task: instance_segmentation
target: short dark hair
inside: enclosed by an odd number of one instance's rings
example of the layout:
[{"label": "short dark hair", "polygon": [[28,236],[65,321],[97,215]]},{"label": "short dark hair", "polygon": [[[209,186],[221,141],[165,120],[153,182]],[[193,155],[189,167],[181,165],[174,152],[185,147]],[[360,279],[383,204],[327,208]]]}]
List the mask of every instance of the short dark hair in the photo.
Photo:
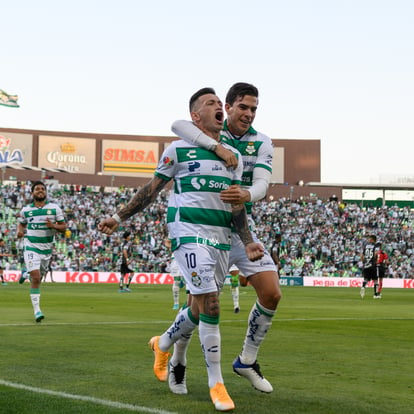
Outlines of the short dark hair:
[{"label": "short dark hair", "polygon": [[214,89],[210,87],[206,87],[199,90],[192,95],[189,102],[189,108],[190,112],[192,111],[195,103],[201,96],[208,94],[213,94],[215,95],[216,93]]},{"label": "short dark hair", "polygon": [[32,194],[34,190],[37,185],[42,185],[46,190],[46,185],[41,181],[35,181],[32,185],[31,190]]},{"label": "short dark hair", "polygon": [[237,82],[239,83],[236,83],[232,86],[231,87],[227,93],[226,98],[226,104],[233,105],[237,98],[242,98],[246,95],[253,96],[258,98],[259,94],[258,90],[254,85],[247,83],[241,82]]},{"label": "short dark hair", "polygon": [[123,235],[123,238],[126,239],[131,235],[131,232],[127,231],[125,231]]}]

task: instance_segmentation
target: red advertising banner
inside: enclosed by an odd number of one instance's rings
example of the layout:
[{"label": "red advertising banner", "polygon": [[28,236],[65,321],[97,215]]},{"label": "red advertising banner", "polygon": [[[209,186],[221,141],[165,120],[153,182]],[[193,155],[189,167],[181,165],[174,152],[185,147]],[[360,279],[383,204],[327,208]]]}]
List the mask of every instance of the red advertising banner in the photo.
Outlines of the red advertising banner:
[{"label": "red advertising banner", "polygon": [[[78,272],[66,271],[67,272],[59,271],[53,271],[53,281],[63,283],[119,283],[120,277],[120,273],[116,272],[86,272],[82,271]],[[174,279],[169,273],[134,273],[131,283],[138,284],[172,284]],[[4,271],[4,278],[6,282],[18,282],[20,275],[20,271]],[[50,273],[46,277],[46,282],[50,282]]]},{"label": "red advertising banner", "polygon": [[[91,272],[55,271],[53,274],[53,281],[63,283],[119,283],[120,277],[120,273],[116,272]],[[363,278],[357,278],[321,277],[303,277],[303,286],[324,287],[352,287],[356,288],[362,286]],[[138,284],[172,284],[174,279],[169,273],[137,273],[134,273],[131,283]],[[414,289],[414,279],[389,279],[385,278],[383,281],[383,288],[410,288]],[[20,271],[4,271],[4,276],[5,282],[18,282],[20,277]],[[46,282],[51,281],[49,273],[46,277]],[[373,287],[373,282],[371,281],[366,287]]]},{"label": "red advertising banner", "polygon": [[[328,277],[303,277],[303,285],[306,286],[329,287],[362,287],[363,278],[350,278]],[[414,279],[395,279],[383,278],[383,288],[414,288]],[[367,284],[367,287],[373,287],[373,280]]]}]

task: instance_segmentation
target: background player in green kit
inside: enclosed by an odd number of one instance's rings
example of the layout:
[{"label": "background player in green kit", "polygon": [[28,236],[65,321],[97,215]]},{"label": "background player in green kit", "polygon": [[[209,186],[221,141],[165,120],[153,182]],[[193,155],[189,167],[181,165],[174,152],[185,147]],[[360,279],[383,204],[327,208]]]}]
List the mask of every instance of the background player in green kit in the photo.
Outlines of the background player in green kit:
[{"label": "background player in green kit", "polygon": [[234,313],[239,313],[240,311],[239,296],[239,274],[240,276],[239,270],[236,265],[232,265],[229,270],[229,274],[228,277],[230,280],[230,286],[233,303],[233,305]]},{"label": "background player in green kit", "polygon": [[[178,310],[180,306],[180,289],[185,288],[185,281],[182,275],[177,262],[173,255],[168,267],[168,271],[173,278],[172,290],[173,300],[173,305],[172,310]],[[165,242],[165,245],[171,250],[171,242],[168,238]]]},{"label": "background player in green kit", "polygon": [[58,205],[47,200],[47,190],[45,184],[40,181],[35,181],[31,188],[31,193],[33,201],[30,205],[25,206],[19,213],[18,222],[17,237],[20,238],[24,237],[24,260],[27,270],[30,275],[30,280],[31,284],[30,295],[36,322],[41,322],[44,316],[40,308],[40,286],[42,278],[47,273],[52,253],[52,248],[56,231],[60,233],[64,233],[66,229],[66,224],[62,210]]}]

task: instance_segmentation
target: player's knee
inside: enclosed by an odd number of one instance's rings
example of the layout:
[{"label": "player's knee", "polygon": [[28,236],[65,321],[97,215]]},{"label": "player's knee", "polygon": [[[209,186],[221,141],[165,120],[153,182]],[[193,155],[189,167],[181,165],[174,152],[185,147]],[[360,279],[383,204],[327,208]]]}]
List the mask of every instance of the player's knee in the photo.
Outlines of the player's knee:
[{"label": "player's knee", "polygon": [[271,291],[267,291],[258,298],[260,303],[265,307],[269,309],[275,310],[277,307],[282,297],[282,294],[280,288],[277,288]]},{"label": "player's knee", "polygon": [[219,316],[220,310],[219,302],[219,298],[217,293],[210,293],[205,296],[205,297],[203,309],[205,314],[209,316]]},{"label": "player's knee", "polygon": [[277,305],[279,303],[282,297],[282,293],[280,288],[279,288],[274,292],[273,299]]},{"label": "player's knee", "polygon": [[276,289],[270,297],[269,296],[269,301],[270,301],[272,305],[271,307],[272,309],[276,309],[282,297],[282,294],[280,289]]}]

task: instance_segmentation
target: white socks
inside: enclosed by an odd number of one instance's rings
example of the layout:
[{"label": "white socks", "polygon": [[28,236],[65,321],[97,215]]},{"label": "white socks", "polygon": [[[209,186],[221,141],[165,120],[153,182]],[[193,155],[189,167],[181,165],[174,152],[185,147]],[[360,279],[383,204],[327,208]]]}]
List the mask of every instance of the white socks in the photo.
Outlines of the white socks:
[{"label": "white socks", "polygon": [[245,338],[242,351],[240,355],[240,359],[243,364],[250,365],[256,361],[259,348],[267,333],[272,323],[272,319],[276,311],[267,309],[265,308],[257,302],[253,306],[250,313],[248,321],[248,327]]},{"label": "white socks", "polygon": [[194,318],[189,307],[188,307],[178,312],[176,318],[172,324],[160,337],[158,345],[161,350],[165,352],[168,351],[171,346],[180,339],[188,337],[188,335],[192,333],[197,326],[197,322]]}]

